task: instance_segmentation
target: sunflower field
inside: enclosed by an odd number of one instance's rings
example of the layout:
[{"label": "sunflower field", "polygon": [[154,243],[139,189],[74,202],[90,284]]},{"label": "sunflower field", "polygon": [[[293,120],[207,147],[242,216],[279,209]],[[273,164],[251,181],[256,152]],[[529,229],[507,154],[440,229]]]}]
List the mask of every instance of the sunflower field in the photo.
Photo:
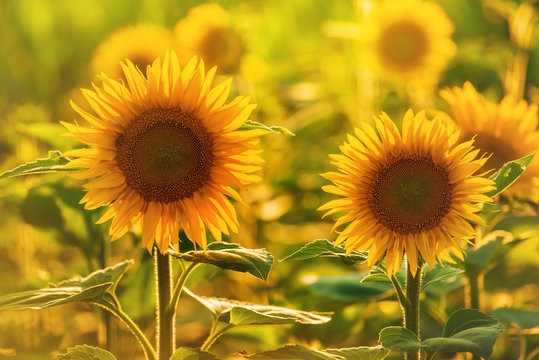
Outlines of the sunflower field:
[{"label": "sunflower field", "polygon": [[538,0],[149,0],[0,0],[0,359],[41,360],[272,360],[443,360],[538,360],[539,354],[539,6]]}]

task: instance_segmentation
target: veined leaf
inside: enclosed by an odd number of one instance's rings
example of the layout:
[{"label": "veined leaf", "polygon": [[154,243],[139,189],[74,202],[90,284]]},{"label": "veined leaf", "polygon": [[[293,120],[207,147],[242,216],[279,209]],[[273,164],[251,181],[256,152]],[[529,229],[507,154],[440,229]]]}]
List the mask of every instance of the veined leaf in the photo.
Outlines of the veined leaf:
[{"label": "veined leaf", "polygon": [[103,349],[86,345],[80,345],[67,349],[67,353],[57,355],[57,360],[116,360],[116,358],[109,352]]},{"label": "veined leaf", "polygon": [[129,260],[108,268],[96,271],[84,278],[77,278],[54,284],[49,288],[25,291],[0,297],[0,310],[8,310],[41,309],[76,301],[93,302],[99,301],[109,291],[114,291],[118,281],[133,261]]},{"label": "veined leaf", "polygon": [[304,324],[320,324],[325,323],[331,320],[330,313],[310,312],[269,305],[261,305],[220,298],[198,296],[186,289],[184,291],[194,298],[209,310],[222,322],[235,326],[241,325],[268,324],[291,324],[295,323]]},{"label": "veined leaf", "polygon": [[196,349],[185,347],[180,347],[175,351],[170,360],[218,360],[220,359],[210,353]]},{"label": "veined leaf", "polygon": [[534,157],[535,153],[529,155],[516,160],[505,163],[500,170],[499,170],[489,178],[494,181],[496,189],[486,194],[491,197],[496,195],[502,192],[508,187],[515,181],[520,177]]},{"label": "veined leaf", "polygon": [[425,266],[421,287],[421,291],[424,291],[428,286],[433,284],[437,282],[444,281],[456,276],[464,272],[464,270],[456,268],[444,262],[444,268],[438,263],[435,264],[435,266],[427,271]]},{"label": "veined leaf", "polygon": [[348,265],[353,265],[360,264],[366,261],[368,253],[364,251],[354,251],[348,255],[342,246],[336,246],[331,242],[325,239],[318,239],[305,245],[295,252],[280,260],[281,261],[296,261],[309,259],[319,257],[335,257],[339,258]]},{"label": "veined leaf", "polygon": [[310,349],[300,345],[290,345],[278,349],[264,352],[250,356],[248,358],[259,360],[300,360],[304,359],[315,360],[383,360],[390,351],[379,346],[375,347],[363,347],[336,349],[329,349],[321,351]]},{"label": "veined leaf", "polygon": [[295,136],[295,134],[289,130],[281,126],[268,126],[264,124],[250,120],[248,120],[237,130],[247,130],[260,129],[269,131],[275,133],[279,133],[292,136]]},{"label": "veined leaf", "polygon": [[62,153],[56,150],[54,151],[49,151],[47,158],[39,159],[33,162],[29,162],[19,166],[13,169],[0,174],[0,180],[3,179],[16,176],[33,174],[53,172],[62,171],[72,171],[77,169],[64,169],[64,165],[68,163],[69,159],[62,157]]},{"label": "veined leaf", "polygon": [[443,332],[443,336],[429,339],[419,342],[416,335],[409,330],[402,327],[390,327],[383,329],[380,333],[379,341],[385,348],[396,351],[403,352],[411,352],[423,348],[427,353],[444,352],[470,352],[485,359],[489,357],[495,342],[499,335],[503,330],[503,326],[496,320],[477,310],[471,309],[460,309],[449,316]]},{"label": "veined leaf", "polygon": [[181,253],[169,250],[169,253],[174,257],[196,263],[204,263],[213,265],[223,269],[244,272],[248,272],[260,279],[267,280],[273,261],[273,256],[264,249],[247,249],[231,243],[211,243],[207,250],[202,250],[190,251],[185,253]]}]

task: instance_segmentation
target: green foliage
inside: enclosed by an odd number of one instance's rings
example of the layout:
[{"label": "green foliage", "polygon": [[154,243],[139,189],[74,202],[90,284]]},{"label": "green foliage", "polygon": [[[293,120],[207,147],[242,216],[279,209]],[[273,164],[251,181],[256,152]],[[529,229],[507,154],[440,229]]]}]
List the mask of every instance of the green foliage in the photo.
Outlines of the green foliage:
[{"label": "green foliage", "polygon": [[492,316],[501,321],[509,325],[517,326],[520,329],[531,329],[539,326],[539,311],[522,310],[515,308],[501,308],[492,310]]},{"label": "green foliage", "polygon": [[213,313],[215,318],[220,322],[233,326],[246,325],[291,324],[322,324],[331,320],[330,313],[326,313],[310,312],[268,305],[261,305],[227,299],[210,297],[198,296],[186,289],[186,292]]},{"label": "green foliage", "polygon": [[328,277],[322,277],[308,286],[309,290],[314,294],[335,300],[344,301],[365,301],[372,300],[381,296],[392,289],[392,285],[381,283],[360,282],[364,278],[364,274],[358,273],[351,274]]},{"label": "green foliage", "polygon": [[431,338],[420,342],[416,335],[408,329],[401,327],[389,327],[384,329],[380,332],[379,341],[385,348],[400,352],[409,352],[416,351],[421,348],[425,350],[428,354],[440,352],[470,352],[475,355],[480,356],[486,359],[491,355],[493,346],[499,335],[503,330],[503,326],[495,319],[477,310],[471,309],[460,309],[450,315],[445,325],[442,337]]},{"label": "green foliage", "polygon": [[241,130],[250,130],[257,129],[266,130],[270,132],[283,134],[293,136],[295,136],[295,134],[286,128],[281,126],[268,126],[264,124],[255,121],[249,120],[248,120],[238,129]]},{"label": "green foliage", "polygon": [[116,358],[109,352],[103,349],[86,345],[81,345],[66,349],[67,353],[57,355],[57,360],[116,360]]},{"label": "green foliage", "polygon": [[201,263],[210,264],[223,269],[241,272],[247,272],[262,280],[266,280],[273,264],[273,256],[264,249],[247,249],[232,243],[213,243],[208,246],[208,250],[197,250],[181,253],[169,250],[169,253],[176,258],[186,260],[195,263]]},{"label": "green foliage", "polygon": [[279,261],[297,261],[310,259],[320,257],[336,257],[340,259],[348,265],[354,265],[363,263],[366,261],[368,252],[362,251],[354,251],[347,255],[342,245],[337,247],[332,243],[325,239],[318,239],[305,245],[293,253],[282,259]]},{"label": "green foliage", "polygon": [[170,360],[219,360],[217,357],[210,353],[195,349],[184,347],[180,347],[175,351]]},{"label": "green foliage", "polygon": [[36,161],[27,163],[19,166],[13,169],[0,174],[0,180],[16,176],[44,173],[54,172],[61,171],[73,171],[73,169],[64,169],[65,164],[69,163],[69,159],[63,157],[60,151],[54,150],[56,151],[49,151],[47,158],[37,159]]},{"label": "green foliage", "polygon": [[494,181],[496,189],[486,194],[487,195],[492,197],[502,192],[520,177],[535,155],[535,153],[529,155],[513,161],[504,164],[500,170],[499,170],[489,178]]},{"label": "green foliage", "polygon": [[0,297],[0,310],[17,310],[32,309],[36,310],[76,301],[91,302],[98,302],[104,298],[105,294],[112,294],[119,280],[128,268],[132,265],[133,261],[129,260],[108,268],[96,271],[84,278],[76,278],[51,285],[50,288],[26,291],[7,295]]},{"label": "green foliage", "polygon": [[249,359],[262,360],[287,360],[298,359],[321,360],[383,360],[387,355],[389,351],[381,347],[361,347],[341,349],[327,349],[322,351],[310,349],[300,345],[289,345],[276,350],[267,351],[250,356]]}]

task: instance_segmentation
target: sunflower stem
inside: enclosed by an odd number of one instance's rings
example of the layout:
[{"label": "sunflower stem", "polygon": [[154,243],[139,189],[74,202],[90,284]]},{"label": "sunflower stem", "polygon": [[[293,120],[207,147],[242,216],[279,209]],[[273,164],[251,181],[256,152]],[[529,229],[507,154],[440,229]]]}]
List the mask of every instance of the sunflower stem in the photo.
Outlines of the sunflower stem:
[{"label": "sunflower stem", "polygon": [[394,274],[392,274],[390,278],[391,281],[395,289],[397,296],[398,299],[401,305],[402,309],[404,309],[410,306],[410,304],[404,293],[404,292],[400,284],[396,278]]},{"label": "sunflower stem", "polygon": [[182,291],[189,274],[200,264],[195,263],[191,263],[186,269],[184,268],[174,288],[174,291],[170,302],[165,310],[166,316],[172,319],[175,317],[177,305]]},{"label": "sunflower stem", "polygon": [[[407,299],[409,305],[404,307],[404,324],[407,329],[411,331],[420,339],[420,301],[419,303],[421,280],[422,275],[423,261],[419,259],[415,277],[412,274],[409,263],[407,263],[406,299]],[[421,356],[420,349],[419,351],[407,353],[405,357],[406,360],[420,360]]]},{"label": "sunflower stem", "polygon": [[175,349],[175,338],[174,329],[175,317],[173,311],[171,316],[167,316],[166,310],[171,301],[172,287],[172,274],[171,263],[169,254],[162,255],[156,246],[154,249],[156,268],[157,298],[157,339],[158,359],[167,360],[171,357]]}]

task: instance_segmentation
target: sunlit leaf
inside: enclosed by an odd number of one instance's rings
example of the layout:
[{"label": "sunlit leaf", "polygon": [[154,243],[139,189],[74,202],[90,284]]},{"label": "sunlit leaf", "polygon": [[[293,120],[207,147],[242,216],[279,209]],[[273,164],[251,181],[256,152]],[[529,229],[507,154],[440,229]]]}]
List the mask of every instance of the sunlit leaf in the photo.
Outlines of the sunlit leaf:
[{"label": "sunlit leaf", "polygon": [[264,249],[247,249],[231,243],[211,243],[207,250],[199,250],[182,253],[170,250],[169,253],[174,257],[196,263],[204,263],[213,265],[223,269],[244,272],[248,272],[261,279],[266,280],[273,264],[273,256]]},{"label": "sunlit leaf", "polygon": [[453,267],[445,262],[443,267],[437,262],[433,269],[427,270],[425,266],[421,287],[421,291],[423,291],[429,286],[433,284],[438,282],[447,280],[452,278],[464,272],[464,270]]},{"label": "sunlit leaf", "polygon": [[91,346],[85,345],[79,345],[74,347],[67,349],[67,353],[57,355],[57,360],[116,360],[116,358],[109,352],[103,349]]},{"label": "sunlit leaf", "polygon": [[501,308],[492,310],[493,317],[506,323],[515,325],[521,329],[529,329],[539,327],[539,311],[522,310],[515,308]]},{"label": "sunlit leaf", "polygon": [[220,298],[198,296],[186,290],[187,293],[198,301],[214,314],[220,321],[234,326],[243,325],[266,324],[291,324],[295,323],[304,324],[320,324],[325,323],[331,320],[330,313],[310,312],[269,305],[261,305]]},{"label": "sunlit leaf", "polygon": [[378,341],[381,343],[384,348],[399,352],[408,352],[417,351],[421,345],[419,340],[415,334],[411,331],[403,327],[397,327],[393,326],[391,327],[387,327],[381,330]]},{"label": "sunlit leaf", "polygon": [[318,239],[305,245],[298,250],[279,261],[297,261],[315,258],[318,257],[335,257],[339,258],[349,265],[354,265],[363,263],[366,261],[368,254],[366,251],[354,251],[348,255],[342,246],[334,246],[334,244],[328,240],[324,239]]},{"label": "sunlit leaf", "polygon": [[518,177],[522,175],[526,168],[534,157],[535,153],[529,155],[513,161],[504,164],[500,170],[499,170],[489,178],[494,181],[496,189],[486,194],[487,195],[492,197],[502,192],[514,182]]},{"label": "sunlit leaf", "polygon": [[238,129],[241,130],[254,130],[258,129],[265,130],[276,133],[279,133],[287,135],[295,136],[295,134],[289,130],[281,126],[268,126],[264,124],[250,120],[248,120]]},{"label": "sunlit leaf", "polygon": [[170,360],[218,360],[220,359],[210,353],[195,349],[184,347],[180,347],[175,351]]},{"label": "sunlit leaf", "polygon": [[324,360],[381,360],[385,358],[390,351],[379,346],[375,347],[363,347],[336,349],[328,349],[323,351],[310,349],[300,345],[289,345],[276,350],[272,350],[249,356],[249,358],[259,360],[290,360],[295,359]]},{"label": "sunlit leaf", "polygon": [[77,278],[65,281],[44,289],[31,290],[7,295],[0,297],[0,310],[8,310],[41,309],[76,301],[93,302],[99,301],[109,289],[113,291],[118,281],[133,261],[129,260],[116,265],[93,273],[84,278]]},{"label": "sunlit leaf", "polygon": [[47,158],[39,159],[33,162],[29,162],[25,164],[19,166],[11,170],[5,172],[0,175],[0,180],[3,179],[16,176],[33,174],[53,172],[62,171],[73,171],[73,169],[64,169],[64,165],[70,161],[64,157],[62,157],[62,153],[56,150],[54,151],[49,151]]}]

